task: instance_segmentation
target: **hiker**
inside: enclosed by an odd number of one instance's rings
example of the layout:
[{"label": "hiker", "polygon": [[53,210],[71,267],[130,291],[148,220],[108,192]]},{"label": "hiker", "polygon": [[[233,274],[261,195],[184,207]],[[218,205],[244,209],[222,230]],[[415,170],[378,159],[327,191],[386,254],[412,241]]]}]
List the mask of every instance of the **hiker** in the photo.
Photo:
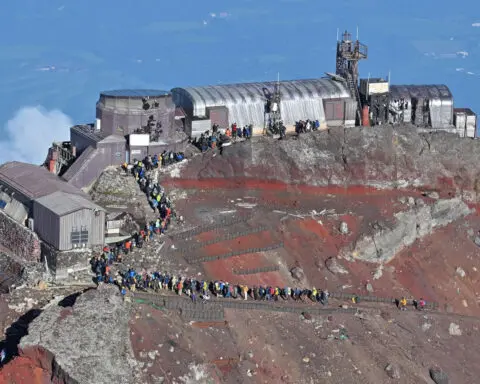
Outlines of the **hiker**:
[{"label": "hiker", "polygon": [[406,309],[407,303],[407,301],[405,297],[402,297],[400,301],[399,302],[399,309],[402,310],[406,310],[407,308]]},{"label": "hiker", "polygon": [[424,310],[425,308],[426,303],[424,299],[422,298],[421,298],[417,301],[415,301],[415,305],[417,310]]},{"label": "hiker", "polygon": [[313,287],[310,295],[310,299],[315,302],[316,300],[317,302],[317,293],[318,293],[315,287]]},{"label": "hiker", "polygon": [[248,292],[248,288],[245,284],[243,287],[242,285],[242,291],[244,299],[245,300],[247,300]]},{"label": "hiker", "polygon": [[291,295],[291,291],[290,287],[285,287],[283,291],[282,297],[284,300],[288,300],[289,299]]},{"label": "hiker", "polygon": [[327,305],[328,303],[329,294],[328,290],[326,290],[321,292],[320,301],[322,305]]}]

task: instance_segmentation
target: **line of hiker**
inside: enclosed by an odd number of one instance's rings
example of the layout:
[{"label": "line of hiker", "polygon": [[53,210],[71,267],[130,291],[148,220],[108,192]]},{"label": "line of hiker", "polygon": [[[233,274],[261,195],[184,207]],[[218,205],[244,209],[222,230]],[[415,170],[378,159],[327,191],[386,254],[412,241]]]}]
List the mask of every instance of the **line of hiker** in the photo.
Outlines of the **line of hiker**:
[{"label": "line of hiker", "polygon": [[244,126],[243,128],[237,126],[236,122],[231,125],[232,126],[222,130],[217,124],[213,124],[212,129],[204,132],[199,138],[190,139],[190,143],[194,145],[203,152],[205,152],[209,149],[215,150],[217,147],[221,152],[223,147],[242,139],[250,139],[253,131],[253,125]]},{"label": "line of hiker", "polygon": [[254,300],[277,301],[280,297],[284,300],[292,299],[296,301],[303,301],[308,298],[315,302],[317,302],[327,305],[329,296],[328,290],[321,291],[314,288],[312,290],[286,287],[285,288],[256,286],[250,288],[246,285],[236,285],[221,281],[209,281],[178,277],[174,275],[164,274],[158,272],[141,274],[132,269],[122,273],[120,271],[114,279],[110,272],[110,266],[105,264],[105,255],[93,257],[92,261],[93,267],[98,274],[97,281],[107,283],[116,283],[121,289],[123,295],[128,290],[133,291],[140,290],[144,291],[151,290],[158,293],[162,290],[167,290],[172,291],[179,295],[185,295],[195,301],[199,298],[205,301],[209,300],[211,296],[227,298],[240,298],[247,301],[249,297]]},{"label": "line of hiker", "polygon": [[133,165],[132,172],[142,191],[146,194],[149,204],[155,213],[157,209],[160,215],[160,216],[156,221],[153,230],[162,233],[166,230],[170,222],[170,219],[176,217],[172,204],[165,192],[164,188],[151,178],[151,176],[147,175],[147,168],[142,161],[138,161]]},{"label": "line of hiker", "polygon": [[128,290],[132,291],[141,290],[145,291],[152,290],[158,293],[162,290],[167,290],[172,291],[179,295],[185,295],[191,298],[195,302],[198,298],[204,301],[210,300],[212,294],[218,297],[248,300],[248,299],[270,301],[287,300],[304,301],[308,298],[312,301],[327,305],[329,297],[328,290],[304,289],[286,287],[258,286],[249,287],[241,284],[231,284],[221,281],[201,281],[194,279],[178,277],[174,275],[164,274],[157,272],[140,274],[130,268],[127,272],[119,274],[115,280],[111,276],[103,280],[110,283],[114,281],[121,289],[123,295]]},{"label": "line of hiker", "polygon": [[164,150],[161,154],[155,154],[155,156],[147,155],[144,159],[140,161],[136,159],[133,160],[133,164],[123,163],[122,167],[126,173],[132,171],[136,164],[140,162],[142,163],[146,171],[148,171],[180,162],[185,159],[185,154],[182,152],[177,152]]},{"label": "line of hiker", "polygon": [[[138,290],[145,292],[151,290],[158,293],[163,290],[172,291],[179,295],[184,295],[190,298],[194,302],[200,299],[204,302],[208,302],[212,296],[223,298],[263,301],[291,300],[304,302],[308,299],[313,302],[328,305],[330,294],[327,290],[318,290],[314,287],[311,289],[305,289],[286,287],[282,288],[270,286],[257,286],[249,287],[244,284],[230,284],[221,280],[215,281],[197,280],[193,278],[181,278],[183,277],[158,272],[141,274],[130,268],[128,271],[118,274],[116,278],[109,276],[104,281],[108,283],[115,283],[121,290],[122,295],[126,294],[127,290],[134,292]],[[425,299],[421,298],[418,301],[413,299],[413,304],[416,309],[421,310],[425,309],[426,304]],[[398,301],[400,304],[399,308],[405,310],[407,306],[407,301],[404,297]],[[358,296],[354,295],[351,300],[353,304],[358,304],[360,300]]]}]

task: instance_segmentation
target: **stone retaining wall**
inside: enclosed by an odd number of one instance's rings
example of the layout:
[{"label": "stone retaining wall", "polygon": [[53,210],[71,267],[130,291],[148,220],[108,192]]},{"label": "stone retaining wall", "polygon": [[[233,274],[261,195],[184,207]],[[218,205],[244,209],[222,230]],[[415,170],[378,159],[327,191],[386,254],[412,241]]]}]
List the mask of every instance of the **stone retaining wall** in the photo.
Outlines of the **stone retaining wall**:
[{"label": "stone retaining wall", "polygon": [[44,263],[46,258],[49,271],[56,280],[67,279],[69,275],[77,272],[89,270],[91,268],[89,261],[92,255],[92,250],[88,249],[83,250],[61,251],[56,250],[55,248],[42,242],[42,260]]},{"label": "stone retaining wall", "polygon": [[28,262],[36,262],[40,261],[41,251],[40,244],[40,240],[34,232],[9,217],[0,210],[0,244],[11,251],[20,258]]}]

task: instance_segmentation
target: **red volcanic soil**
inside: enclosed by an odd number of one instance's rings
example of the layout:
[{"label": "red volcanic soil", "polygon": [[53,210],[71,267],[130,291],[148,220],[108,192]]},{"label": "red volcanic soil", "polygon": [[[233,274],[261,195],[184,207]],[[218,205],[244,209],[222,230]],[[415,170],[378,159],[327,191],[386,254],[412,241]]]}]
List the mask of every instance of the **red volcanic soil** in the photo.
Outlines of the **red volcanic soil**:
[{"label": "red volcanic soil", "polygon": [[215,279],[221,279],[232,284],[244,284],[250,286],[259,285],[284,286],[284,281],[285,281],[280,272],[264,272],[256,274],[246,275],[240,275],[233,273],[233,269],[243,269],[260,268],[273,265],[273,263],[267,260],[265,253],[251,253],[220,260],[203,263],[203,267],[208,278]]},{"label": "red volcanic soil", "polygon": [[[237,181],[222,179],[208,180],[168,180],[167,185],[188,189],[190,206],[200,206],[205,209],[244,211],[237,205],[239,200],[257,205],[249,211],[255,216],[247,223],[251,227],[266,225],[270,230],[220,242],[194,250],[195,254],[212,256],[254,247],[263,247],[283,241],[284,247],[267,253],[245,254],[220,260],[202,263],[207,277],[252,285],[311,286],[350,293],[367,294],[366,284],[372,284],[376,296],[397,297],[404,295],[414,298],[423,297],[429,301],[438,301],[444,308],[447,303],[456,310],[468,314],[480,313],[477,303],[478,279],[480,275],[473,269],[480,250],[467,234],[468,229],[480,230],[480,218],[476,215],[472,215],[435,232],[406,249],[391,262],[383,267],[382,276],[375,281],[374,274],[379,265],[355,261],[338,260],[339,264],[347,270],[348,274],[331,273],[326,266],[327,259],[338,255],[342,248],[351,246],[365,234],[373,233],[374,226],[389,227],[394,223],[394,214],[409,209],[399,198],[420,197],[428,204],[434,201],[422,196],[422,191],[406,190],[379,190],[363,187],[312,187],[254,180]],[[233,274],[234,269],[255,269],[279,264],[280,271],[240,275]],[[299,282],[292,279],[288,270],[298,266],[304,270],[305,279]],[[218,238],[218,234],[211,232],[196,236],[202,240]],[[340,222],[347,223],[350,232],[346,235],[340,234]],[[462,280],[454,271],[458,267],[464,268],[467,274]],[[332,213],[326,216],[309,216],[314,211]],[[222,234],[228,234],[231,227],[222,228]],[[297,214],[307,215],[298,219]],[[183,216],[189,217],[188,209]]]},{"label": "red volcanic soil", "polygon": [[51,373],[43,369],[36,364],[36,362],[28,358],[22,357],[18,357],[5,366],[0,371],[0,383],[5,384],[21,384],[25,383],[32,384],[51,384]]},{"label": "red volcanic soil", "polygon": [[[440,310],[480,317],[480,263],[480,249],[472,242],[480,227],[479,206],[476,213],[442,228],[405,249],[384,267],[378,280],[373,277],[379,265],[359,261],[336,260],[348,273],[332,273],[327,267],[330,258],[336,258],[342,248],[351,246],[364,235],[372,232],[374,226],[388,227],[393,223],[395,213],[409,209],[399,198],[421,197],[421,191],[392,190],[377,190],[361,187],[320,187],[292,186],[255,180],[237,181],[216,179],[203,181],[183,180],[169,180],[165,186],[187,189],[188,198],[176,202],[176,207],[186,220],[197,225],[206,223],[201,212],[216,212],[235,210],[237,215],[254,214],[247,222],[199,234],[184,245],[199,245],[188,256],[213,256],[255,248],[262,248],[283,241],[284,247],[266,252],[248,253],[200,264],[208,279],[221,279],[238,284],[327,288],[331,291],[388,297],[406,296],[440,302]],[[306,372],[326,382],[359,383],[391,383],[383,370],[388,363],[395,362],[403,367],[400,382],[428,382],[428,367],[439,364],[448,371],[452,382],[476,382],[476,367],[469,352],[476,352],[478,321],[444,313],[422,314],[411,311],[402,314],[391,306],[386,309],[372,303],[365,305],[379,310],[365,320],[342,314],[305,323],[298,315],[226,310],[226,322],[187,324],[175,313],[134,304],[137,312],[132,316],[130,337],[136,358],[144,364],[146,377],[175,377],[189,371],[189,365],[203,363],[215,382],[302,383]],[[26,357],[19,357],[0,371],[0,383],[49,383],[50,373],[37,362]],[[267,226],[268,230],[205,246],[199,243],[258,226]],[[235,270],[253,270],[278,265],[279,271],[236,275]],[[465,334],[456,338],[447,334],[450,322],[458,322]],[[343,325],[349,330],[349,341],[343,342],[331,338]],[[294,280],[289,272],[294,266],[302,269],[305,277],[300,281]],[[341,234],[339,229],[342,222],[348,223],[348,235]],[[239,202],[255,204],[251,210],[238,206]],[[427,322],[431,323],[431,331],[422,331],[422,325]],[[373,285],[373,294],[366,291],[366,283]],[[462,278],[456,271],[459,266],[466,272]],[[215,213],[215,219],[232,217]],[[323,215],[312,215],[316,212],[328,211]],[[255,373],[247,379],[246,371]]]}]

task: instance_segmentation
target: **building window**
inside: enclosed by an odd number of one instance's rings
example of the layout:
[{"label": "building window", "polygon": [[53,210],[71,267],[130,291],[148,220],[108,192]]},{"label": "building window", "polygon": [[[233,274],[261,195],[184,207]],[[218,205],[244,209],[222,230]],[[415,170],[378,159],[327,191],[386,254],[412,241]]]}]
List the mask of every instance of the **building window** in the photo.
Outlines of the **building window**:
[{"label": "building window", "polygon": [[80,246],[83,244],[87,244],[88,242],[88,231],[86,226],[82,226],[79,231],[77,227],[72,228],[71,237],[71,242],[73,245]]}]

